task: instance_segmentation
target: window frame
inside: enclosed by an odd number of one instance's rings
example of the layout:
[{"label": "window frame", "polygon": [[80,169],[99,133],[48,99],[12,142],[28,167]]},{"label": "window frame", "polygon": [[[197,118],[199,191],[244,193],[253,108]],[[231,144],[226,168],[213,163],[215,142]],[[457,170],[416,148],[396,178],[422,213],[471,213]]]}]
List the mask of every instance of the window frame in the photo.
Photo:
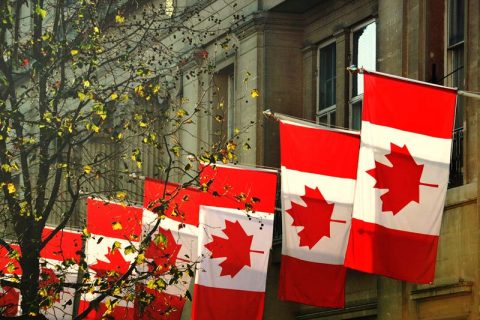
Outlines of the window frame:
[{"label": "window frame", "polygon": [[[316,110],[315,115],[316,123],[325,125],[330,127],[337,125],[334,123],[332,123],[332,114],[336,113],[337,100],[336,97],[336,89],[335,92],[335,104],[320,110],[320,74],[321,70],[320,65],[320,53],[321,49],[325,48],[335,43],[335,60],[334,58],[335,64],[335,85],[336,87],[337,75],[336,71],[337,61],[337,47],[336,38],[333,37],[320,43],[317,48],[316,75],[317,84],[316,87]],[[326,115],[327,117],[327,122],[325,123],[319,121],[320,118]],[[333,118],[336,119],[336,117]]]},{"label": "window frame", "polygon": [[[364,28],[373,23],[375,24],[375,69],[370,71],[376,71],[377,67],[377,51],[376,53],[377,45],[377,18],[370,18],[350,28],[349,37],[350,50],[349,51],[349,62],[351,66],[353,64],[354,56],[354,33]],[[355,77],[351,73],[349,76],[349,97],[348,101],[349,115],[349,128],[357,130],[361,130],[361,117],[360,120],[360,128],[353,128],[354,121],[353,117],[354,113],[354,105],[361,102],[361,109],[363,109],[363,99],[364,93],[358,94],[353,97],[353,90]]]},{"label": "window frame", "polygon": [[[463,14],[463,23],[462,38],[457,37],[451,32],[458,31],[457,24],[458,20],[452,21],[453,14],[452,13],[453,8],[452,3],[456,0],[445,0],[445,31],[444,35],[445,51],[444,69],[446,75],[443,84],[447,86],[463,89],[465,85],[466,75],[465,69],[466,55],[465,37],[467,36],[467,5],[467,1],[463,0],[463,12],[455,8],[457,14]],[[457,96],[452,146],[449,180],[449,188],[460,186],[464,184],[467,176],[466,157],[464,138],[466,129],[465,112],[465,101],[461,96]],[[458,66],[459,58],[462,62],[462,66]],[[455,30],[451,27],[455,23]]]}]

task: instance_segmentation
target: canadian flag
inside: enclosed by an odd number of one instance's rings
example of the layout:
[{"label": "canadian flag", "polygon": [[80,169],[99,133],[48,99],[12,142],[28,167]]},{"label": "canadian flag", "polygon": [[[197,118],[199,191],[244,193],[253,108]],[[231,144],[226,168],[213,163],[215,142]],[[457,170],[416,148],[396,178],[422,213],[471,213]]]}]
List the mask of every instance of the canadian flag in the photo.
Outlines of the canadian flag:
[{"label": "canadian flag", "polygon": [[[71,286],[65,286],[59,291],[57,287],[62,277],[62,283],[69,284],[74,284],[77,282],[78,270],[76,263],[80,260],[80,256],[82,249],[82,241],[80,233],[73,230],[63,229],[56,233],[45,246],[40,253],[41,263],[39,285],[43,295],[43,303],[42,313],[49,319],[71,319],[73,315],[73,308],[75,289]],[[16,254],[12,255],[3,247],[0,251],[0,268],[6,281],[14,275],[21,276],[22,272],[18,259],[21,254],[19,245],[11,244],[11,248],[15,250]],[[19,290],[8,287],[3,287],[0,296],[0,315],[7,315],[12,316],[18,314],[21,300],[21,296]],[[44,239],[51,234],[54,228],[47,225],[43,230],[42,239]],[[69,259],[73,262],[72,266],[66,268],[60,265]]]},{"label": "canadian flag", "polygon": [[[70,230],[65,228],[57,232],[49,241],[45,246],[40,253],[41,258],[40,283],[40,287],[45,289],[47,294],[43,299],[50,299],[53,303],[50,308],[46,308],[42,311],[48,319],[71,319],[73,315],[73,310],[75,291],[74,286],[67,286],[78,283],[78,265],[83,248],[82,236],[80,232],[74,230]],[[43,231],[42,239],[46,239],[54,230],[53,227],[46,226]],[[58,293],[55,286],[62,282],[68,284]],[[72,265],[66,268],[61,264],[71,259]]]},{"label": "canadian flag", "polygon": [[455,108],[456,92],[452,89],[409,81],[401,78],[395,78],[376,73],[364,73],[365,88],[362,121],[361,144],[351,232],[346,257],[345,265],[350,268],[417,283],[429,283],[433,282],[438,241],[444,203],[448,182],[452,132]]},{"label": "canadian flag", "polygon": [[[128,206],[121,204],[88,198],[87,203],[87,229],[91,236],[87,239],[86,246],[86,262],[90,271],[95,277],[104,279],[108,281],[117,279],[128,271],[131,264],[136,258],[141,235],[143,210],[139,207]],[[101,302],[98,308],[93,310],[87,315],[86,319],[101,319],[106,311],[115,318],[124,319],[134,319],[134,302],[111,297],[107,297],[105,301]],[[84,295],[80,304],[79,313],[83,312],[88,306],[89,302],[97,297],[97,294],[89,294]],[[129,246],[132,250],[128,250]]]},{"label": "canadian flag", "polygon": [[[208,187],[213,197],[208,198],[209,206],[200,206],[199,245],[200,261],[195,279],[192,313],[192,319],[261,319],[263,315],[266,277],[269,253],[272,243],[273,219],[277,174],[272,171],[220,166],[212,167],[203,167],[202,180],[203,184]],[[253,211],[245,211],[246,208]]]},{"label": "canadian flag", "polygon": [[[198,258],[197,251],[197,243],[198,227],[196,226],[177,221],[165,216],[160,222],[159,226],[154,232],[146,250],[145,255],[148,271],[158,277],[163,277],[169,284],[164,291],[160,292],[153,290],[148,291],[154,296],[154,301],[141,312],[137,311],[138,315],[137,319],[180,319],[186,299],[185,296],[191,281],[191,275],[185,274],[181,279],[171,282],[167,273],[173,266],[185,270],[196,262]],[[159,218],[156,214],[144,209],[143,224],[143,231],[144,235],[150,232],[155,226]],[[137,310],[142,309],[138,305]],[[192,266],[192,274],[194,269]]]},{"label": "canadian flag", "polygon": [[360,140],[359,134],[286,121],[280,121],[280,128],[283,219],[283,237],[279,295],[280,299],[293,301],[311,305],[326,307],[343,307],[346,269],[343,265],[351,220]]},{"label": "canadian flag", "polygon": [[[0,271],[2,275],[1,279],[11,281],[17,282],[17,277],[21,276],[22,272],[19,262],[20,247],[15,244],[10,244],[10,247],[14,250],[11,254],[4,246],[0,246]],[[15,316],[18,314],[20,305],[20,291],[15,288],[3,285],[0,288],[0,316]]]},{"label": "canadian flag", "polygon": [[[144,199],[143,232],[144,237],[155,228],[157,220],[162,219],[159,225],[152,235],[152,239],[147,248],[145,254],[149,270],[159,276],[163,276],[173,266],[185,269],[188,265],[192,266],[198,259],[198,233],[199,211],[200,205],[209,198],[209,194],[193,188],[184,188],[178,184],[147,178],[145,182]],[[137,311],[138,319],[167,319],[171,320],[180,319],[186,300],[186,294],[191,282],[191,276],[187,275],[167,286],[165,290],[161,292],[145,288],[148,293],[154,296],[153,302],[141,311]],[[168,204],[163,212],[154,213],[162,201]],[[135,309],[140,310],[140,305]]]}]

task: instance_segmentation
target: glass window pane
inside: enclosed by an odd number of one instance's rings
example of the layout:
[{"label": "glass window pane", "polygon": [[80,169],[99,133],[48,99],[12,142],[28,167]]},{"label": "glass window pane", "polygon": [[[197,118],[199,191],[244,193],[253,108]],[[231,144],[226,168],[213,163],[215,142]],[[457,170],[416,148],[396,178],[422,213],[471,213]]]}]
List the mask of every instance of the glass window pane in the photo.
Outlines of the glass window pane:
[{"label": "glass window pane", "polygon": [[330,44],[330,45],[320,48],[319,53],[319,60],[320,64],[319,69],[319,110],[321,110],[336,104],[336,47],[335,43]]},{"label": "glass window pane", "polygon": [[465,24],[464,17],[465,7],[464,0],[450,0],[449,3],[449,46],[450,46],[463,41],[464,39],[464,22]]},{"label": "glass window pane", "polygon": [[328,125],[328,114],[324,114],[318,117],[318,123],[321,124]]},{"label": "glass window pane", "polygon": [[[376,68],[376,24],[377,23],[373,22],[361,29],[354,32],[353,35],[353,59],[352,63],[359,67],[364,67],[365,69],[374,71]],[[352,96],[363,94],[363,76],[358,76],[358,74],[353,76],[352,91]]]},{"label": "glass window pane", "polygon": [[330,117],[329,124],[331,126],[335,126],[336,124],[336,113],[337,112],[333,111],[329,113]]},{"label": "glass window pane", "polygon": [[352,103],[352,129],[359,130],[361,129],[362,109],[362,100],[359,100],[359,101]]}]

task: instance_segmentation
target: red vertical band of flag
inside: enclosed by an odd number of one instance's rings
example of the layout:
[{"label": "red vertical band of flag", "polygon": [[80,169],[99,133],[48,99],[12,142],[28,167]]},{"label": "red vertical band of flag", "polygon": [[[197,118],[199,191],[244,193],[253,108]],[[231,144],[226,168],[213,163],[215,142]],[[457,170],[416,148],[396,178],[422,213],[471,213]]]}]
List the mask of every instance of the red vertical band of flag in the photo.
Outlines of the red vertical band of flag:
[{"label": "red vertical band of flag", "polygon": [[206,194],[194,188],[184,188],[179,184],[146,178],[144,186],[144,208],[150,211],[155,211],[162,201],[168,201],[168,206],[164,213],[165,216],[173,220],[196,226],[198,225],[198,217],[199,207],[205,200]]},{"label": "red vertical band of flag", "polygon": [[[226,319],[245,320],[262,319],[263,315],[265,293],[251,291],[209,287],[200,285],[195,285],[194,290],[194,297],[192,309],[192,319],[199,320]],[[246,306],[239,309],[237,306]]]},{"label": "red vertical band of flag", "polygon": [[261,186],[276,186],[277,175],[270,170],[252,169],[248,169],[240,167],[216,165],[213,165],[203,167],[200,178],[201,183],[209,184],[208,189],[209,197],[205,198],[206,202],[202,204],[212,206],[237,209],[245,209],[245,204],[252,205],[254,211],[269,212],[273,213],[275,208],[275,198],[276,194],[262,189]]},{"label": "red vertical band of flag", "polygon": [[360,152],[351,232],[344,265],[350,268],[412,282],[421,283],[431,283],[434,279],[435,263],[443,209],[447,188],[456,95],[455,90],[409,81],[405,79],[389,77],[385,75],[365,73],[364,77],[365,87],[361,134],[362,148]]},{"label": "red vertical band of flag", "polygon": [[[325,307],[332,307],[339,308],[344,306],[345,302],[345,297],[344,290],[346,274],[346,268],[342,265],[335,265],[310,262],[283,255],[281,259],[281,272],[280,277],[281,279],[279,291],[279,298],[282,300],[288,300],[295,301],[310,305],[316,305],[320,304]],[[314,278],[315,282],[311,283]]]},{"label": "red vertical band of flag", "polygon": [[[351,237],[355,240],[349,244],[348,253],[348,259],[356,262],[356,270],[383,275],[400,280],[423,283],[429,283],[433,279],[435,270],[435,260],[437,252],[438,242],[438,236],[434,236],[389,229],[376,224],[370,223],[355,219],[352,219]],[[384,257],[383,263],[376,263]],[[398,270],[401,270],[401,278],[398,274]],[[409,256],[405,256],[406,252]]]},{"label": "red vertical band of flag", "polygon": [[146,306],[142,306],[137,300],[135,303],[135,319],[138,320],[179,320],[181,317],[183,309],[185,302],[185,298],[177,295],[173,295],[163,292],[158,292],[154,290],[143,287],[144,288],[137,288],[137,291],[140,290],[144,291],[153,296],[154,300]]},{"label": "red vertical band of flag", "polygon": [[[42,250],[40,254],[42,258],[50,259],[59,261],[63,261],[67,259],[73,259],[77,262],[81,261],[80,260],[80,255],[82,251],[82,235],[78,232],[63,229],[58,231],[48,243]],[[45,227],[43,231],[42,238],[43,240],[47,237],[52,233],[54,229],[50,227]]]},{"label": "red vertical band of flag", "polygon": [[[134,308],[130,307],[117,305],[112,309],[111,313],[107,316],[108,319],[123,320],[132,320],[136,319],[134,316]],[[107,306],[104,302],[100,302],[97,309],[90,311],[84,319],[91,320],[102,320],[107,318],[104,315],[107,310],[108,310]],[[81,300],[79,306],[79,314],[86,310],[90,302],[88,301]]]},{"label": "red vertical band of flag", "polygon": [[371,74],[364,74],[365,84],[364,105],[362,113],[362,121],[373,123],[379,125],[434,137],[450,139],[452,135],[453,125],[453,120],[455,112],[456,91],[453,89],[414,82],[379,74]]},{"label": "red vertical band of flag", "polygon": [[90,233],[101,235],[107,237],[137,241],[140,239],[142,224],[142,210],[141,208],[124,205],[116,203],[93,199],[89,198],[87,201],[87,228]]}]

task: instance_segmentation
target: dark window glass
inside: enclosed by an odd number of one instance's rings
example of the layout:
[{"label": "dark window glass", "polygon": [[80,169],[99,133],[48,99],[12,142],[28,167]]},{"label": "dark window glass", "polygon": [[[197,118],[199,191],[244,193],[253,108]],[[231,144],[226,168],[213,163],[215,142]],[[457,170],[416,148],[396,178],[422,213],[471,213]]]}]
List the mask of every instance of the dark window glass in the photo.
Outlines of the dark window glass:
[{"label": "dark window glass", "polygon": [[464,0],[450,0],[449,5],[449,46],[451,46],[463,41],[464,41],[464,28],[465,22],[464,17],[465,7]]},{"label": "dark window glass", "polygon": [[336,47],[335,43],[333,43],[324,47],[320,48],[319,57],[320,62],[319,71],[319,111],[334,105],[336,104]]}]

